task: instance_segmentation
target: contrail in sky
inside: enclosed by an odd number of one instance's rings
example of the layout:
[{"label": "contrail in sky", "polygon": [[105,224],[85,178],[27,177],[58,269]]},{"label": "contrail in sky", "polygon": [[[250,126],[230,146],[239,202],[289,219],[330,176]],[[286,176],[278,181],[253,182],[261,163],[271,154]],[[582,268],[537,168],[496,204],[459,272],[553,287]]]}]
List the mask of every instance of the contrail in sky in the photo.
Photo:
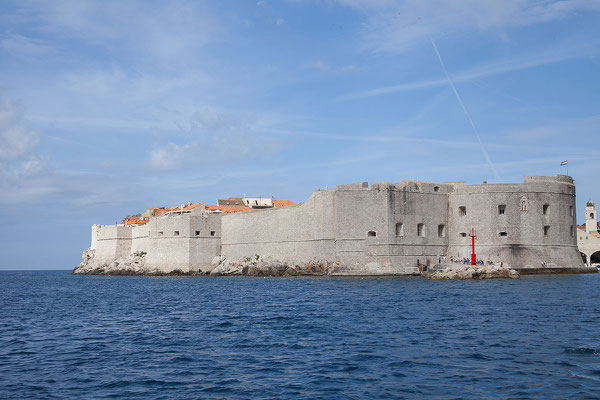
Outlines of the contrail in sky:
[{"label": "contrail in sky", "polygon": [[481,149],[488,164],[492,170],[496,179],[501,179],[481,139],[478,131],[473,121],[460,96],[454,84],[447,71],[437,47],[432,37],[430,37],[431,42],[435,51],[442,68],[445,74],[446,78],[452,89],[456,97],[474,132],[480,145]]}]

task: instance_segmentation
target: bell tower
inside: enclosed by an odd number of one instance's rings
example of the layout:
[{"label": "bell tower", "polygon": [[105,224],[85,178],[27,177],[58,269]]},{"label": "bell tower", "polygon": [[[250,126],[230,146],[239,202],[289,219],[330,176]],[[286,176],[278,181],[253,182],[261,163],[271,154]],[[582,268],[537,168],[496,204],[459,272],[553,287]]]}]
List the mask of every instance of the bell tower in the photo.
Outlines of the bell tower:
[{"label": "bell tower", "polygon": [[592,201],[588,201],[586,205],[586,231],[587,233],[591,232],[595,232],[598,231],[598,228],[596,211],[594,203]]}]

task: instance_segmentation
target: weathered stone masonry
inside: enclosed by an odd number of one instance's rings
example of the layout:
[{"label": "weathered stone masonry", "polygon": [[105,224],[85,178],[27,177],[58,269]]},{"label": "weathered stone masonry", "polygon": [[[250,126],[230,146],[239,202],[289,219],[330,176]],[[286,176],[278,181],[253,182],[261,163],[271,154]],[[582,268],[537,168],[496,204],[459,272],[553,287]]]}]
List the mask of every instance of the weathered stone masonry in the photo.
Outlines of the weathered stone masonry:
[{"label": "weathered stone masonry", "polygon": [[551,176],[525,176],[523,184],[497,184],[467,185],[463,183],[438,183],[418,181],[359,183],[338,186],[334,189],[316,190],[303,204],[224,215],[202,213],[153,217],[148,224],[141,226],[92,226],[92,246],[95,262],[109,262],[135,252],[147,252],[144,269],[166,272],[180,270],[184,272],[210,271],[213,257],[221,255],[232,261],[255,255],[267,256],[292,265],[317,261],[334,262],[341,266],[342,273],[353,274],[371,273],[392,274],[414,273],[417,263],[427,265],[437,264],[440,259],[470,257],[469,229],[475,228],[478,234],[477,253],[479,259],[500,263],[527,272],[564,272],[584,267],[577,246],[575,214],[575,186],[572,178],[563,175]]}]

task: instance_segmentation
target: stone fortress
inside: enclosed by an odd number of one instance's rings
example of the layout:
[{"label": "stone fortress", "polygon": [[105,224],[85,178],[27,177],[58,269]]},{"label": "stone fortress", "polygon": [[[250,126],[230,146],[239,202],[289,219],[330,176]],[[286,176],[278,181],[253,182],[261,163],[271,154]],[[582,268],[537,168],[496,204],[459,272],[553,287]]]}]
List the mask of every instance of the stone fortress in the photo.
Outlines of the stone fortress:
[{"label": "stone fortress", "polygon": [[[84,254],[84,261],[73,273],[109,273],[125,261],[137,263],[136,273],[208,273],[225,259],[233,261],[267,258],[289,266],[328,264],[328,273],[344,275],[403,275],[418,274],[424,267],[469,258],[471,253],[471,239],[468,235],[472,227],[477,231],[476,251],[478,260],[515,269],[523,273],[596,272],[585,266],[577,246],[574,180],[568,176],[525,176],[522,184],[484,184],[468,185],[463,182],[440,183],[406,180],[398,183],[382,182],[339,185],[334,189],[318,189],[302,204],[287,202],[279,207],[266,203],[250,209],[246,198],[240,205],[207,206],[203,204],[186,205],[170,209],[150,209],[131,223],[93,226],[91,246]],[[242,200],[233,198],[222,202]]]}]

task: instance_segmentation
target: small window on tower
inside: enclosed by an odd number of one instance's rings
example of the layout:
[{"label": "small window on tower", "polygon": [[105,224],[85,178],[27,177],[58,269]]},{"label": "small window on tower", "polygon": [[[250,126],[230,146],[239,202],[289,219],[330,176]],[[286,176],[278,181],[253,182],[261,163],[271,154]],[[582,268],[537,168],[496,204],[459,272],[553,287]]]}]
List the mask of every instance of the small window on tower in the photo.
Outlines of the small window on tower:
[{"label": "small window on tower", "polygon": [[417,235],[421,237],[424,237],[425,235],[425,227],[423,223],[419,223],[418,225],[417,223]]},{"label": "small window on tower", "polygon": [[570,216],[574,216],[574,210],[573,206],[570,206],[569,209]]},{"label": "small window on tower", "polygon": [[465,237],[468,235],[464,232],[461,232],[460,235],[461,237]]},{"label": "small window on tower", "polygon": [[434,186],[434,192],[439,192],[440,187],[438,186]]},{"label": "small window on tower", "polygon": [[572,224],[570,227],[570,236],[573,237],[574,237],[574,227]]},{"label": "small window on tower", "polygon": [[500,233],[499,231],[499,236],[504,237],[508,236],[507,235],[507,232],[503,231],[501,231]]},{"label": "small window on tower", "polygon": [[200,231],[195,231],[195,236],[199,236],[200,235]]},{"label": "small window on tower", "polygon": [[498,212],[500,215],[505,214],[506,206],[507,205],[499,205],[498,208]]},{"label": "small window on tower", "polygon": [[368,237],[376,237],[376,232],[374,231],[369,231],[367,234]]},{"label": "small window on tower", "polygon": [[210,236],[215,236],[216,232],[217,231],[210,231]]},{"label": "small window on tower", "polygon": [[179,231],[174,231],[174,236],[179,236]]},{"label": "small window on tower", "polygon": [[527,203],[526,199],[521,199],[521,211],[527,211]]},{"label": "small window on tower", "polygon": [[548,214],[549,204],[544,204],[543,207],[543,213],[544,215]]},{"label": "small window on tower", "polygon": [[467,211],[466,206],[460,206],[459,209],[459,215],[461,216],[465,216],[467,215]]},{"label": "small window on tower", "polygon": [[446,235],[446,229],[445,225],[441,224],[439,225],[438,226],[438,236],[441,237],[445,237]]},{"label": "small window on tower", "polygon": [[543,232],[544,236],[549,236],[550,232],[550,226],[544,226],[543,228]]},{"label": "small window on tower", "polygon": [[590,218],[593,219],[594,219],[594,213],[592,213],[594,212],[590,213]]},{"label": "small window on tower", "polygon": [[402,223],[397,223],[396,225],[395,232],[396,236],[404,236],[404,232],[403,225]]}]

